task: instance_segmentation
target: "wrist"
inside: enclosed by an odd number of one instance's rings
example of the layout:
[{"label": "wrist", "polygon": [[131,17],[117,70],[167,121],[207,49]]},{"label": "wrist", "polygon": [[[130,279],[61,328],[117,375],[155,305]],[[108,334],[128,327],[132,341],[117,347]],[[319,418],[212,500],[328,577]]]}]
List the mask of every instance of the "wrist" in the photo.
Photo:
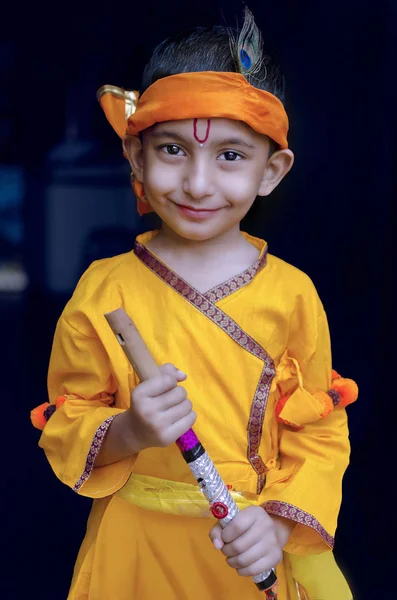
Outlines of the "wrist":
[{"label": "wrist", "polygon": [[294,521],[279,516],[273,515],[268,515],[271,519],[273,523],[276,535],[281,547],[284,548],[288,541],[296,525]]},{"label": "wrist", "polygon": [[128,410],[117,415],[113,422],[112,426],[115,425],[120,444],[120,448],[125,455],[134,455],[139,453],[143,448],[136,435],[133,425],[131,416]]},{"label": "wrist", "polygon": [[95,460],[95,467],[102,467],[119,461],[135,455],[142,449],[135,435],[131,426],[131,418],[125,411],[116,415],[113,419],[103,441]]}]

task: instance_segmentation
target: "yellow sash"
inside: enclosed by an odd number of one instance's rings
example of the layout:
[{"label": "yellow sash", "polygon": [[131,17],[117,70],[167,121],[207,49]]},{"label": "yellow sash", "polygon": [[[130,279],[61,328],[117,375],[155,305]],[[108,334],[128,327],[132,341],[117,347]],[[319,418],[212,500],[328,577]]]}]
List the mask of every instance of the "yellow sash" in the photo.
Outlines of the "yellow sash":
[{"label": "yellow sash", "polygon": [[[207,518],[213,518],[209,508],[208,502],[198,487],[193,484],[183,483],[147,476],[132,474],[126,484],[114,495],[141,508],[172,515]],[[288,568],[294,580],[304,588],[308,600],[352,600],[352,594],[344,578],[335,561],[332,551],[328,551],[317,555],[301,556],[284,553],[284,561],[288,562]],[[231,493],[240,510],[257,504],[258,495],[249,497],[233,491]]]},{"label": "yellow sash", "polygon": [[[175,515],[194,517],[204,517],[213,518],[209,508],[208,502],[200,490],[199,487],[193,484],[183,483],[147,476],[132,474],[126,484],[115,495],[141,508],[158,512]],[[231,493],[240,510],[257,503],[253,500],[247,498],[241,494],[232,491]]]}]

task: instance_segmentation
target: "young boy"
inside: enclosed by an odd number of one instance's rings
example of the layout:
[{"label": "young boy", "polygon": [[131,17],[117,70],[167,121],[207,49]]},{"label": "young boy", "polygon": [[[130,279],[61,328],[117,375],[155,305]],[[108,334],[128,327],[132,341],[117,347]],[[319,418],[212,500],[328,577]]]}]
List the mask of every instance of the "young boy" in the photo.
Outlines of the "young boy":
[{"label": "young boy", "polygon": [[[356,398],[355,385],[332,372],[327,318],[312,282],[302,272],[269,254],[265,242],[240,231],[240,223],[257,197],[269,195],[292,167],[294,157],[287,144],[288,121],[283,105],[283,80],[275,63],[262,52],[261,38],[248,9],[242,29],[234,38],[226,28],[200,29],[166,40],[155,51],[144,73],[142,91],[134,113],[131,94],[114,88],[105,89],[101,101],[110,122],[123,139],[124,153],[130,162],[140,212],[155,211],[162,221],[161,229],[138,237],[133,252],[94,263],[84,274],[57,325],[49,371],[50,404],[32,413],[34,423],[44,428],[40,442],[56,475],[78,493],[95,499],[76,566],[68,600],[253,599],[261,596],[250,578],[276,566],[279,599],[351,600],[351,593],[333,559],[331,550],[341,498],[341,481],[350,456],[345,406]],[[173,442],[193,425],[224,481],[241,501],[243,509],[225,529],[211,523],[200,507],[198,488]],[[103,315],[121,306],[130,314],[160,367],[160,375],[140,384]]]}]

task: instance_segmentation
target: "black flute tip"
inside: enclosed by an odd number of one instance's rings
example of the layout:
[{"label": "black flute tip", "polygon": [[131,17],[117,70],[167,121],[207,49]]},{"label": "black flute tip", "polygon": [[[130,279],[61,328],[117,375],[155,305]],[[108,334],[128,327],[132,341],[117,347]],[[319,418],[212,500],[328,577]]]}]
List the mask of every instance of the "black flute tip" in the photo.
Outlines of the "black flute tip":
[{"label": "black flute tip", "polygon": [[256,584],[257,588],[261,591],[265,591],[269,589],[276,583],[277,579],[276,575],[274,571],[271,571],[271,574],[264,580],[260,582],[256,582]]},{"label": "black flute tip", "polygon": [[201,443],[198,443],[198,444],[189,450],[185,451],[182,451],[182,455],[186,462],[189,463],[193,462],[198,458],[205,453],[205,450]]}]

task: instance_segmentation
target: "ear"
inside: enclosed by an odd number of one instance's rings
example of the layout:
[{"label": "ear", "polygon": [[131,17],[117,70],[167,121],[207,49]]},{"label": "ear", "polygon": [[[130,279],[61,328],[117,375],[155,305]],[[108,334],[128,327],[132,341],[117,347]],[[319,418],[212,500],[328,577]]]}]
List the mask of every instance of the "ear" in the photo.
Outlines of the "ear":
[{"label": "ear", "polygon": [[136,136],[127,135],[123,138],[122,143],[125,157],[128,159],[133,174],[135,179],[143,184],[143,153],[142,144],[140,138]]},{"label": "ear", "polygon": [[292,167],[294,162],[294,155],[290,149],[283,149],[274,152],[267,161],[261,183],[258,192],[258,196],[266,196],[270,194],[282,180]]}]

